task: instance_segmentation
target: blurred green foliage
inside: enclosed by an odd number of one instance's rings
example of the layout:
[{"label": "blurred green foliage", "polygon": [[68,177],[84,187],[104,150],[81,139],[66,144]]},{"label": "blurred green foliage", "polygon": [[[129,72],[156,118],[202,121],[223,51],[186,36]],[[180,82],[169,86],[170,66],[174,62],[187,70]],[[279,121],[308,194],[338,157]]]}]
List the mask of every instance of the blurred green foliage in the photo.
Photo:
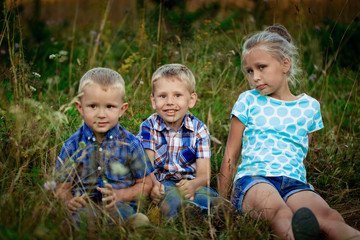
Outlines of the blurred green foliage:
[{"label": "blurred green foliage", "polygon": [[337,22],[331,19],[325,19],[323,22],[324,28],[316,34],[320,40],[322,49],[324,53],[328,54],[328,57],[334,58],[339,66],[357,71],[359,71],[360,63],[360,47],[358,43],[360,40],[360,26],[359,17],[356,17],[352,23],[348,24],[340,22]]}]

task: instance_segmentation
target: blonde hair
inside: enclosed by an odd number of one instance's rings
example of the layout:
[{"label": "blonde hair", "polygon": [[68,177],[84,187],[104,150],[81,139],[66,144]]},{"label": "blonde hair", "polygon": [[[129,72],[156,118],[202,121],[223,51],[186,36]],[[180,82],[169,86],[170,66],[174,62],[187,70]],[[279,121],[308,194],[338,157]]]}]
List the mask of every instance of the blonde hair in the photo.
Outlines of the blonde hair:
[{"label": "blonde hair", "polygon": [[294,87],[298,81],[297,75],[301,72],[299,59],[299,55],[297,47],[293,44],[292,39],[290,35],[284,26],[277,24],[266,28],[264,31],[258,32],[252,35],[244,42],[242,50],[242,70],[244,75],[247,76],[247,73],[245,68],[244,61],[245,57],[254,49],[260,49],[266,52],[273,57],[279,61],[283,60],[284,58],[288,58],[290,61],[290,68],[287,74],[287,81]]},{"label": "blonde hair", "polygon": [[85,73],[80,80],[79,88],[78,89],[78,93],[80,97],[86,85],[93,83],[95,83],[101,86],[106,88],[110,87],[114,87],[119,88],[122,99],[126,98],[125,97],[125,83],[121,75],[117,72],[111,69],[107,68],[98,67],[90,70]]},{"label": "blonde hair", "polygon": [[190,69],[189,69],[185,66],[181,64],[167,64],[160,67],[153,73],[152,78],[152,91],[154,94],[154,86],[157,80],[161,78],[176,78],[181,81],[187,84],[191,93],[195,93],[195,78],[193,74]]}]

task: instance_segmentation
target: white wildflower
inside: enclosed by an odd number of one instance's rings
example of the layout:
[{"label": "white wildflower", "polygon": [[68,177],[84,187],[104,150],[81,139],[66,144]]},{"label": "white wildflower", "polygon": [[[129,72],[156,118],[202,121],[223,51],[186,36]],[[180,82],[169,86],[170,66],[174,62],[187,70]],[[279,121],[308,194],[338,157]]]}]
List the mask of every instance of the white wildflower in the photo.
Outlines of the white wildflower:
[{"label": "white wildflower", "polygon": [[36,88],[32,86],[29,86],[30,90],[33,92],[37,91],[36,90]]},{"label": "white wildflower", "polygon": [[50,180],[46,182],[45,182],[43,186],[44,186],[44,188],[48,191],[52,191],[56,189],[56,182],[54,180]]},{"label": "white wildflower", "polygon": [[60,50],[62,51],[59,51],[59,55],[63,56],[67,56],[68,54],[68,52],[64,50]]},{"label": "white wildflower", "polygon": [[35,77],[40,78],[42,76],[40,74],[36,72],[32,72],[32,73]]}]

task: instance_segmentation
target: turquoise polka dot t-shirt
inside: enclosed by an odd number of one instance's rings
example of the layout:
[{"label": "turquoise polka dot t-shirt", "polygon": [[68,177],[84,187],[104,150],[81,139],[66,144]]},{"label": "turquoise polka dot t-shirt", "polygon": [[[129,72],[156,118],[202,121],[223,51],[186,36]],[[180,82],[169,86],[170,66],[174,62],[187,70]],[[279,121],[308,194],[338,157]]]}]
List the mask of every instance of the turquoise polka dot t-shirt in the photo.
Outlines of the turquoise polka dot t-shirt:
[{"label": "turquoise polka dot t-shirt", "polygon": [[239,119],[246,126],[243,135],[243,141],[241,157],[242,161],[238,168],[234,181],[246,175],[275,176],[286,176],[300,181],[306,183],[306,174],[305,167],[303,163],[308,151],[308,134],[323,128],[323,124],[321,115],[319,102],[315,99],[305,94],[301,94],[297,100],[293,101],[283,101],[267,96],[263,96],[256,90],[250,90],[241,94],[234,106],[231,114]]}]

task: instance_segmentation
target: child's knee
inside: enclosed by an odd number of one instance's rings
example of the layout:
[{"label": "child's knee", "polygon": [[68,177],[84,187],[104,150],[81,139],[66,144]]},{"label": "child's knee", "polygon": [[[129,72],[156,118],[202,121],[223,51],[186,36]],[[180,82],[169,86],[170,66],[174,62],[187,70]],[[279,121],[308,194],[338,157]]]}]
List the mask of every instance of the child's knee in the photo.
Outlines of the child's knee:
[{"label": "child's knee", "polygon": [[329,207],[330,208],[325,209],[318,218],[319,218],[319,222],[325,222],[325,226],[327,221],[336,221],[345,222],[344,219],[338,211]]},{"label": "child's knee", "polygon": [[289,220],[291,220],[293,216],[293,213],[291,209],[285,205],[280,207],[274,212],[273,219],[272,221],[282,221],[286,219]]}]

